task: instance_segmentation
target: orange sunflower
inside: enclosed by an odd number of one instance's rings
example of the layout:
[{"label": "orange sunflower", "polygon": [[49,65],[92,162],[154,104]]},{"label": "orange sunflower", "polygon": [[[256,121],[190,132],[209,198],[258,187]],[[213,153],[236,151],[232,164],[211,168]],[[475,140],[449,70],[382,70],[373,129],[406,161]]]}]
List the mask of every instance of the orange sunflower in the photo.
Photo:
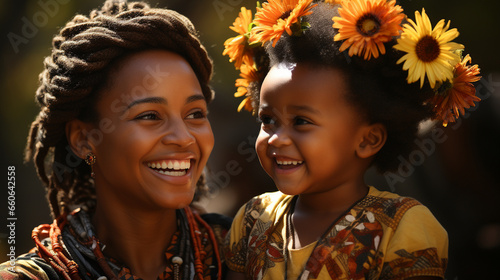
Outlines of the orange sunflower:
[{"label": "orange sunflower", "polygon": [[249,93],[247,89],[250,83],[258,81],[259,77],[258,73],[254,67],[244,63],[241,65],[240,70],[241,71],[240,76],[241,78],[236,79],[235,86],[237,87],[237,91],[233,96],[238,97],[246,96],[246,98],[242,101],[238,107],[238,113],[244,108],[250,112],[254,111],[252,104],[252,98]]},{"label": "orange sunflower", "polygon": [[230,26],[230,29],[241,35],[227,39],[224,43],[225,48],[222,55],[228,55],[230,59],[229,60],[230,62],[234,62],[236,70],[240,68],[243,62],[249,65],[253,65],[253,58],[252,60],[253,53],[252,49],[249,47],[250,39],[249,40],[252,18],[252,12],[244,7],[242,7],[238,17],[234,20],[233,26]]},{"label": "orange sunflower", "polygon": [[301,31],[301,26],[300,17],[311,14],[311,9],[317,4],[311,5],[313,0],[269,0],[269,3],[262,3],[262,8],[258,7],[255,16],[254,22],[256,26],[252,31],[252,37],[263,43],[270,41],[273,41],[272,46],[274,47],[285,31],[290,35],[297,31]]},{"label": "orange sunflower", "polygon": [[364,55],[364,60],[370,60],[372,55],[376,59],[380,54],[385,54],[385,50],[384,43],[390,41],[393,36],[398,36],[399,32],[402,28],[401,23],[405,16],[402,9],[399,5],[395,5],[396,1],[378,0],[352,0],[350,1],[341,1],[342,7],[338,9],[340,17],[332,17],[334,22],[333,27],[339,29],[338,33],[334,38],[335,41],[345,40],[341,46],[339,51],[343,51],[349,48],[349,55]]},{"label": "orange sunflower", "polygon": [[348,0],[326,0],[323,2],[335,5],[338,4],[343,4],[341,3]]},{"label": "orange sunflower", "polygon": [[[476,91],[472,82],[479,81],[481,77],[479,76],[480,70],[477,65],[470,66],[466,64],[471,62],[471,58],[468,54],[464,59],[455,66],[453,81],[443,93],[438,93],[432,98],[431,103],[435,104],[434,110],[436,113],[436,119],[443,120],[443,126],[446,127],[449,122],[454,122],[459,117],[460,113],[463,115],[466,109],[476,105],[473,103],[482,100],[475,95]],[[446,84],[441,85],[446,87]]]}]

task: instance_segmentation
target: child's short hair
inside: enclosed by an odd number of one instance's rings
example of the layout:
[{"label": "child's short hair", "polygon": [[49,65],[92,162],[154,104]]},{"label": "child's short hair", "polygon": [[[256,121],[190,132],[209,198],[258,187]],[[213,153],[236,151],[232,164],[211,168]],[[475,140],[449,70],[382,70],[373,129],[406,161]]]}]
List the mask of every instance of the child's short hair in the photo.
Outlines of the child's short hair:
[{"label": "child's short hair", "polygon": [[381,173],[398,169],[400,155],[405,159],[413,149],[419,125],[423,120],[432,119],[442,121],[443,125],[453,122],[479,99],[475,94],[473,83],[480,79],[478,65],[468,65],[471,60],[469,55],[462,57],[463,45],[451,41],[459,35],[457,29],[449,29],[450,22],[439,21],[433,29],[425,10],[415,12],[416,23],[410,19],[404,24],[406,16],[396,1],[367,0],[345,1],[305,1],[271,1],[259,5],[253,21],[251,11],[243,7],[238,17],[230,28],[241,35],[226,40],[224,52],[241,72],[241,78],[236,80],[237,92],[236,97],[246,96],[237,110],[245,109],[254,113],[258,107],[260,87],[271,66],[282,62],[306,64],[318,69],[325,67],[338,69],[344,74],[347,88],[346,98],[369,123],[382,123],[387,129],[388,137],[384,146],[375,156],[373,163]]},{"label": "child's short hair", "polygon": [[[432,107],[423,103],[433,95],[433,91],[427,84],[421,89],[418,83],[408,84],[406,80],[407,73],[396,63],[400,56],[391,46],[395,44],[395,40],[386,44],[386,54],[367,61],[358,56],[349,57],[347,52],[339,52],[341,42],[334,42],[333,38],[338,30],[332,28],[332,17],[338,16],[338,8],[324,3],[320,3],[312,9],[312,14],[304,18],[312,26],[300,36],[289,36],[285,33],[273,48],[270,43],[265,46],[270,59],[270,66],[283,62],[298,63],[305,63],[319,68],[324,67],[331,67],[342,71],[346,78],[346,85],[349,90],[346,94],[346,98],[363,116],[369,123],[381,123],[387,128],[387,140],[384,146],[376,155],[373,164],[381,173],[397,169],[399,164],[398,155],[407,157],[414,147],[414,139],[418,131],[418,126],[421,121],[433,116]],[[258,95],[254,100],[259,100]]]}]

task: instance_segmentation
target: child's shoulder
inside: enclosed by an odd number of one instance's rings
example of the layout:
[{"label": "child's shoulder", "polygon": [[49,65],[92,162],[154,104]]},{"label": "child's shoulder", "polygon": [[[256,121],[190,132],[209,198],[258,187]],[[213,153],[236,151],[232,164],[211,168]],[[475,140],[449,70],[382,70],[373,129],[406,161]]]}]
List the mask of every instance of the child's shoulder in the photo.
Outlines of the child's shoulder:
[{"label": "child's shoulder", "polygon": [[246,205],[252,207],[265,207],[263,208],[272,207],[276,207],[277,205],[281,205],[285,203],[287,203],[294,197],[291,195],[286,195],[279,191],[274,191],[276,192],[269,192],[263,193],[254,197],[247,202]]},{"label": "child's shoulder", "polygon": [[439,224],[429,209],[414,198],[402,196],[391,192],[379,190],[371,186],[367,197],[360,202],[357,207],[366,211],[368,211],[374,214],[375,218],[387,226],[395,230],[401,223],[404,219],[404,223],[419,223],[419,221],[434,221]]},{"label": "child's shoulder", "polygon": [[251,199],[244,205],[240,209],[238,213],[235,218],[239,216],[250,217],[254,220],[259,219],[272,220],[279,219],[287,210],[289,205],[292,200],[293,196],[284,194],[278,191],[274,192],[267,192],[256,196]]}]

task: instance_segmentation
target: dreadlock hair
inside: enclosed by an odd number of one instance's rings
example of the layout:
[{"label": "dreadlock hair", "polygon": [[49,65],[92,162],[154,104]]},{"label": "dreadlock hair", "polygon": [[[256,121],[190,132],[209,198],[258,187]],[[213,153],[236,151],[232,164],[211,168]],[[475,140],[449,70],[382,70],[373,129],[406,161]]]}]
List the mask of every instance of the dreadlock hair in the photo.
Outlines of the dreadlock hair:
[{"label": "dreadlock hair", "polygon": [[[210,102],[214,96],[209,84],[212,74],[212,61],[198,38],[196,30],[188,18],[172,10],[151,8],[145,2],[131,2],[112,0],[107,0],[101,9],[92,10],[89,16],[77,15],[65,25],[53,39],[52,54],[44,59],[45,68],[39,76],[40,84],[36,93],[36,100],[41,109],[30,129],[25,155],[26,162],[33,159],[38,175],[46,187],[48,200],[53,217],[57,217],[71,205],[91,205],[95,198],[95,190],[88,166],[71,151],[65,133],[66,122],[76,119],[98,121],[95,105],[97,93],[107,83],[114,64],[125,56],[147,49],[164,49],[178,54],[188,61],[197,76],[206,101]],[[203,175],[197,185],[199,191],[204,184]]]},{"label": "dreadlock hair", "polygon": [[[334,42],[333,38],[337,32],[332,26],[332,18],[338,15],[338,6],[319,2],[311,15],[304,17],[311,27],[300,36],[290,36],[284,34],[274,48],[268,43],[265,47],[269,57],[271,66],[284,62],[307,64],[317,68],[330,67],[343,72],[348,90],[345,97],[369,123],[381,123],[387,128],[387,140],[382,149],[376,154],[372,163],[381,173],[397,169],[399,164],[398,155],[406,158],[415,147],[414,139],[417,135],[419,123],[433,116],[432,109],[426,102],[434,93],[429,86],[419,87],[418,83],[408,84],[406,80],[406,72],[396,63],[402,54],[391,47],[396,43],[395,39],[385,44],[386,53],[368,61],[358,56],[349,57],[347,51],[339,52],[341,42]],[[256,101],[260,98],[253,97]]]}]

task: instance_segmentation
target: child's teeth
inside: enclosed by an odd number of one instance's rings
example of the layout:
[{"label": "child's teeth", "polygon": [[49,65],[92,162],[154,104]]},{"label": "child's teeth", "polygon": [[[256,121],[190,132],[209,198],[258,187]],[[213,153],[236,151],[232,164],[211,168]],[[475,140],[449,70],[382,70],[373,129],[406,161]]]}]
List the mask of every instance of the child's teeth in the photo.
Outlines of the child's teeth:
[{"label": "child's teeth", "polygon": [[296,165],[301,164],[304,162],[302,161],[282,161],[276,160],[277,164],[282,165],[293,165],[291,164]]}]

